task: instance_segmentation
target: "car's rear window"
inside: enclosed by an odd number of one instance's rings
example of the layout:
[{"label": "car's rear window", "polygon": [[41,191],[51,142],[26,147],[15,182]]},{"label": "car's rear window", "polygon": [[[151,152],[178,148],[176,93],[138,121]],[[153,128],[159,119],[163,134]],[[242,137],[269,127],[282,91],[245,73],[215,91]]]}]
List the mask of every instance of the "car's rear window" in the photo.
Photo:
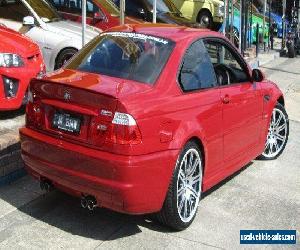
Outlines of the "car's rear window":
[{"label": "car's rear window", "polygon": [[132,80],[144,83],[152,84],[156,81],[167,61],[174,47],[175,43],[170,40],[158,37],[138,33],[120,32],[109,32],[102,34],[93,40],[86,46],[67,64],[66,68],[76,70],[106,75],[126,79]]}]

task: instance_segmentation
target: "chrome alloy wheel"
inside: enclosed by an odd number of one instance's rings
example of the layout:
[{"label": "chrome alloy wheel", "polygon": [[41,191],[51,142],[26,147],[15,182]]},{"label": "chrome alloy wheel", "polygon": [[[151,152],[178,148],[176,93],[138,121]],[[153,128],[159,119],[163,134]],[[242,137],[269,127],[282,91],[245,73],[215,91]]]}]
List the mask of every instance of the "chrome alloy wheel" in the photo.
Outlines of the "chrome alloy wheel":
[{"label": "chrome alloy wheel", "polygon": [[288,129],[288,122],[286,117],[282,111],[281,109],[275,108],[272,114],[271,121],[267,137],[265,148],[265,150],[262,155],[267,158],[272,158],[277,156],[281,151],[285,145],[287,139]]},{"label": "chrome alloy wheel", "polygon": [[177,209],[180,219],[184,222],[188,222],[192,220],[197,210],[201,194],[202,184],[202,164],[201,159],[199,153],[195,148],[190,148],[185,154],[180,163],[179,173],[177,180]]}]

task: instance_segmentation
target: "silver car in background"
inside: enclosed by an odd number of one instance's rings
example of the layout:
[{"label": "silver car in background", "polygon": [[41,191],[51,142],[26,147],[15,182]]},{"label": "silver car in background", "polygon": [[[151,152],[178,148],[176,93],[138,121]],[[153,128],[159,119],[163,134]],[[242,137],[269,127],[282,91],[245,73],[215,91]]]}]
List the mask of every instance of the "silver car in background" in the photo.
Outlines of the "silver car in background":
[{"label": "silver car in background", "polygon": [[[80,24],[71,21],[63,20],[53,6],[46,0],[0,0],[0,23],[29,37],[39,45],[45,61],[47,71],[51,71],[59,68],[75,54],[82,46],[82,28]],[[85,36],[86,43],[88,42],[100,33],[100,29],[87,25]]]}]

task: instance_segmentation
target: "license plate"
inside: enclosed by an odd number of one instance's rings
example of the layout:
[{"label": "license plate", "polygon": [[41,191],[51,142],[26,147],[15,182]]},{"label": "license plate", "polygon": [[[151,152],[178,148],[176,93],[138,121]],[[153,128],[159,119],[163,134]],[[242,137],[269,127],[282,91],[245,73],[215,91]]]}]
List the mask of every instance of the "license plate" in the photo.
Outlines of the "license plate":
[{"label": "license plate", "polygon": [[78,134],[80,131],[81,119],[77,117],[72,116],[72,115],[64,113],[55,113],[53,119],[52,124],[53,128],[68,132]]}]

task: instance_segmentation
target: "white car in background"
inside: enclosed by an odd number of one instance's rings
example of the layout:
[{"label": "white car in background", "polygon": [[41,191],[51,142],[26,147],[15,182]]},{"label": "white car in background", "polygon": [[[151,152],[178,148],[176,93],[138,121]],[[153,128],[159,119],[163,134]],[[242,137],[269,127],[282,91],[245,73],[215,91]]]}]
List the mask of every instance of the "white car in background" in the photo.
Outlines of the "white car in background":
[{"label": "white car in background", "polygon": [[[53,6],[46,0],[0,0],[0,23],[29,37],[39,45],[43,55],[47,70],[48,72],[59,68],[77,52],[82,46],[82,28],[80,24],[71,21],[63,20]],[[100,29],[93,27],[87,25],[85,36],[85,41],[88,42],[100,33]]]}]

